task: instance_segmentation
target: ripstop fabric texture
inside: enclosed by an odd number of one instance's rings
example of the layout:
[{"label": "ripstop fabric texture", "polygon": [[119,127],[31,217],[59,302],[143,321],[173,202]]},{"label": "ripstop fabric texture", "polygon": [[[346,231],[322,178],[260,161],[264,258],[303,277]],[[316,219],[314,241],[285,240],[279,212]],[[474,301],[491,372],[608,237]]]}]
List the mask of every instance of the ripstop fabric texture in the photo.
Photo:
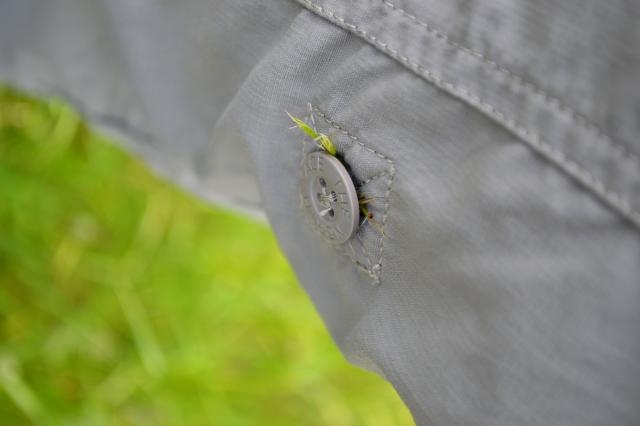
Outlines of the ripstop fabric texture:
[{"label": "ripstop fabric texture", "polygon": [[[185,0],[178,2],[147,0],[12,0],[0,2],[0,78],[27,90],[68,99],[95,125],[112,132],[162,174],[203,197],[268,219],[298,276],[347,359],[382,375],[394,385],[419,425],[632,425],[640,423],[640,127],[640,50],[640,3],[623,0],[500,0],[488,3],[477,0]],[[354,179],[378,195],[375,208],[382,232],[368,227],[355,247],[327,245],[300,206],[299,183],[305,148],[284,111],[301,117],[309,114],[309,104],[317,125],[334,140]]]}]

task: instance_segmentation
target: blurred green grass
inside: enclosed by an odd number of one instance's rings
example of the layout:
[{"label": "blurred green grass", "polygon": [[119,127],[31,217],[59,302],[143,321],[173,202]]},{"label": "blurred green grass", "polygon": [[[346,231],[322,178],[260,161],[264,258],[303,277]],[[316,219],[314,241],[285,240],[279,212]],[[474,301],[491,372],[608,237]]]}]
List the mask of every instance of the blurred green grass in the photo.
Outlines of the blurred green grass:
[{"label": "blurred green grass", "polygon": [[391,387],[378,377],[348,365],[333,344],[266,227],[247,218],[205,204],[153,175],[142,163],[91,130],[70,110],[57,100],[37,100],[0,85],[0,425],[409,425],[410,416]]}]

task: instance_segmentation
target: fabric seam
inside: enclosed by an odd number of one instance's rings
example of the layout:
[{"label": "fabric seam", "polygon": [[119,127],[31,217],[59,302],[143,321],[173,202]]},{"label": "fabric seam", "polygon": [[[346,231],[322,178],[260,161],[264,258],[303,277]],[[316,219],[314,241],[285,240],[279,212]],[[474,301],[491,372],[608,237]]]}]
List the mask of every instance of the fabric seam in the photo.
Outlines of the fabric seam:
[{"label": "fabric seam", "polygon": [[399,12],[407,18],[437,38],[442,40],[454,48],[477,58],[481,60],[488,65],[510,78],[513,83],[538,96],[551,108],[561,113],[567,114],[576,125],[594,133],[600,141],[608,145],[608,148],[623,158],[631,159],[636,165],[640,166],[640,158],[627,147],[614,141],[612,137],[607,134],[597,125],[584,114],[579,113],[565,103],[558,97],[553,95],[506,67],[489,58],[484,54],[451,40],[449,36],[436,29],[431,25],[419,20],[416,16],[411,14],[387,0],[381,0],[383,4],[390,8]]},{"label": "fabric seam", "polygon": [[[378,252],[378,258],[377,263],[372,266],[372,270],[377,269],[375,272],[379,278],[382,271],[382,259],[384,252],[384,244],[386,235],[384,231],[386,226],[390,201],[391,189],[395,174],[395,169],[394,162],[386,156],[367,146],[348,131],[330,119],[318,108],[314,107],[319,116],[323,118],[327,123],[350,138],[354,142],[360,145],[361,147],[377,156],[387,162],[389,168],[388,172],[389,178],[387,181],[387,186],[384,198],[384,206],[380,232],[381,234],[381,240]],[[367,183],[372,181],[376,178],[382,177],[385,174],[381,173],[367,181]]]},{"label": "fabric seam", "polygon": [[[374,284],[379,284],[381,279],[385,239],[386,239],[385,230],[388,216],[392,186],[395,174],[395,168],[393,160],[381,153],[363,143],[359,138],[331,119],[321,110],[317,106],[312,105],[312,112],[315,111],[327,124],[346,136],[352,141],[368,152],[372,153],[387,163],[388,167],[384,172],[379,173],[363,182],[362,184],[369,183],[384,176],[388,176],[384,198],[382,218],[380,222],[380,245],[378,249],[377,258],[372,266],[369,269],[341,247],[338,247],[358,267],[374,279]],[[365,257],[370,260],[365,253]]]},{"label": "fabric seam", "polygon": [[[348,257],[355,265],[358,269],[365,273],[373,279],[374,283],[378,282],[378,278],[371,269],[354,257],[351,253],[346,250],[340,245],[333,243],[332,242],[332,246],[341,253]],[[309,118],[315,127],[315,120],[313,114],[314,108],[308,103],[308,111],[306,117]],[[306,138],[303,142],[303,148],[300,164],[303,165],[305,160],[305,154]],[[362,253],[365,258],[370,265],[372,263],[370,258],[365,254],[367,253]],[[355,250],[349,240],[348,244],[352,251],[355,252]],[[330,125],[324,116],[323,118],[328,125]],[[321,233],[318,231],[318,235],[322,237]],[[314,222],[308,218],[311,224]],[[315,225],[313,226],[314,230],[317,230]]]},{"label": "fabric seam", "polygon": [[457,86],[443,79],[438,75],[427,69],[421,64],[409,58],[368,32],[330,11],[308,0],[297,0],[301,4],[343,28],[359,35],[366,40],[436,86],[454,95],[480,110],[513,133],[535,151],[555,164],[623,217],[632,223],[635,227],[640,228],[640,211],[635,210],[628,200],[606,186],[591,173],[574,161],[567,158],[566,154],[545,141],[535,132],[525,127],[507,116],[492,105],[484,101],[461,86]]}]

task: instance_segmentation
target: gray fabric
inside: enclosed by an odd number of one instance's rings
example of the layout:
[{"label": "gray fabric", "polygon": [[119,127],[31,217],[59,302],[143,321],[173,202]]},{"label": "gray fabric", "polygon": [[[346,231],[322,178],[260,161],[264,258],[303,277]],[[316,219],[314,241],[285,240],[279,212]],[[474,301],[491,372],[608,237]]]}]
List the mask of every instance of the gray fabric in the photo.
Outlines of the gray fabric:
[{"label": "gray fabric", "polygon": [[[382,374],[395,386],[419,424],[548,425],[630,425],[640,423],[640,175],[639,144],[640,4],[631,1],[563,0],[528,1],[360,0],[233,0],[168,2],[111,0],[6,0],[0,3],[0,77],[32,91],[58,94],[75,103],[95,124],[117,132],[159,171],[207,199],[230,203],[255,213],[265,212],[292,264],[341,349],[352,362]],[[332,135],[353,172],[379,197],[375,209],[383,234],[368,228],[360,252],[327,245],[311,226],[299,207],[298,180],[304,147],[300,133],[292,130],[284,110],[304,117],[308,104],[319,128]]]}]

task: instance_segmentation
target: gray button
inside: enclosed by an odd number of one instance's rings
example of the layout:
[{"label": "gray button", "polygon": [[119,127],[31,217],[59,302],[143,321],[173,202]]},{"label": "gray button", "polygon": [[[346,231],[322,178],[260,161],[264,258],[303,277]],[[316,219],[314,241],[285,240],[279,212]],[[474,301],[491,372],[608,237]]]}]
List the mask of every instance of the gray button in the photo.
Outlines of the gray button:
[{"label": "gray button", "polygon": [[322,234],[330,241],[336,243],[344,243],[354,235],[359,223],[359,208],[358,197],[352,180],[343,164],[335,157],[322,151],[308,153],[305,158],[301,183],[301,193],[305,208],[309,211]]}]

